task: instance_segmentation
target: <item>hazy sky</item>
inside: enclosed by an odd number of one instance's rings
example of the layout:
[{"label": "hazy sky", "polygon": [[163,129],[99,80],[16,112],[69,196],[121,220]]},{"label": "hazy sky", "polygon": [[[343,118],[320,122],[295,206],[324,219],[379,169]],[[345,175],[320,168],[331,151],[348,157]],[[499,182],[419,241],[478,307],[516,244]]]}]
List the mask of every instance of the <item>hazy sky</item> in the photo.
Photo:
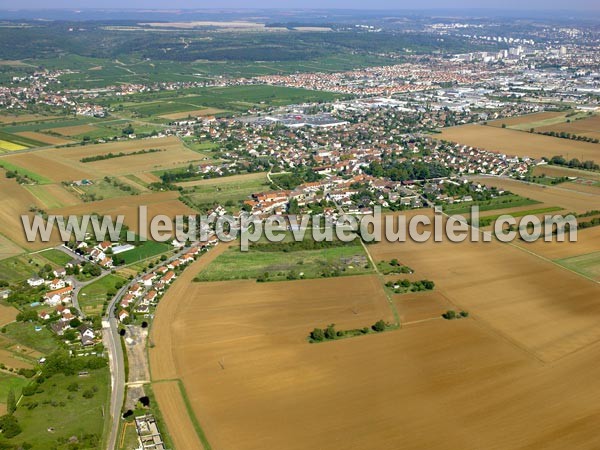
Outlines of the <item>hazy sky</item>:
[{"label": "hazy sky", "polygon": [[211,9],[236,8],[329,8],[352,9],[409,9],[413,10],[435,8],[451,9],[460,8],[488,8],[508,10],[532,10],[536,9],[545,10],[600,10],[600,0],[571,0],[567,2],[563,0],[506,0],[491,2],[486,2],[482,0],[414,0],[410,1],[404,0],[397,1],[374,0],[293,0],[288,1],[258,0],[222,0],[218,1],[192,0],[18,0],[0,0],[0,9],[63,8],[151,8],[167,9],[182,8],[188,9],[203,8]]}]

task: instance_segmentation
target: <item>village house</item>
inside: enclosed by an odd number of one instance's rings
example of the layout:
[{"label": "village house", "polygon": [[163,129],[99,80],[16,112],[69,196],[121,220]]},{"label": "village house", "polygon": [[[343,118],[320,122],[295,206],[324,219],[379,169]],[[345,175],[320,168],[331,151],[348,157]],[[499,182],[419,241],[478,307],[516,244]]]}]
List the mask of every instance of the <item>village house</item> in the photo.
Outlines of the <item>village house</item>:
[{"label": "village house", "polygon": [[172,269],[174,269],[180,266],[181,264],[182,263],[178,260],[175,260],[167,264],[167,268]]},{"label": "village house", "polygon": [[57,278],[53,280],[48,284],[49,289],[53,290],[57,290],[65,287],[67,285],[66,284],[65,280]]},{"label": "village house", "polygon": [[175,273],[172,271],[168,271],[160,280],[160,281],[166,284],[168,284],[173,281],[176,277]]},{"label": "village house", "polygon": [[87,325],[81,325],[78,329],[80,333],[80,337],[82,345],[85,346],[94,345],[95,343],[95,334],[92,328]]},{"label": "village house", "polygon": [[143,276],[142,279],[141,278],[143,284],[148,287],[152,285],[153,281],[157,276],[155,273],[150,273],[148,274]]},{"label": "village house", "polygon": [[62,336],[63,335],[65,330],[69,328],[70,328],[70,326],[68,322],[58,321],[51,324],[50,327],[54,333],[60,336]]},{"label": "village house", "polygon": [[27,280],[27,284],[31,287],[36,287],[40,286],[44,284],[44,280],[43,278],[35,277],[34,278],[30,278]]},{"label": "village house", "polygon": [[99,265],[105,268],[112,268],[113,266],[113,261],[111,257],[104,257],[99,263]]},{"label": "village house", "polygon": [[102,243],[98,244],[97,248],[104,252],[105,252],[110,248],[112,247],[112,243],[109,241],[103,241]]},{"label": "village house", "polygon": [[155,301],[157,298],[158,293],[154,290],[153,290],[149,292],[148,292],[142,301],[142,304],[149,304]]},{"label": "village house", "polygon": [[149,312],[149,306],[144,304],[141,304],[136,307],[135,311],[138,313],[144,314],[148,314]]},{"label": "village house", "polygon": [[143,293],[144,292],[144,288],[137,283],[136,283],[130,287],[128,291],[128,293],[129,293],[136,297],[140,297]]},{"label": "village house", "polygon": [[90,260],[97,262],[97,261],[101,261],[106,258],[106,254],[102,251],[97,248],[93,248],[89,253],[89,256]]},{"label": "village house", "polygon": [[120,304],[120,305],[122,308],[126,308],[130,306],[135,300],[135,298],[133,294],[128,293],[121,299]]},{"label": "village house", "polygon": [[61,303],[66,302],[71,302],[71,296],[73,289],[71,286],[68,286],[63,288],[48,292],[44,296],[42,300],[51,306],[55,306]]},{"label": "village house", "polygon": [[53,273],[56,278],[61,278],[65,276],[66,276],[66,270],[63,268],[59,268],[55,270],[54,269]]},{"label": "village house", "polygon": [[179,260],[182,264],[186,264],[191,262],[194,261],[194,254],[191,252],[189,252],[182,256]]}]

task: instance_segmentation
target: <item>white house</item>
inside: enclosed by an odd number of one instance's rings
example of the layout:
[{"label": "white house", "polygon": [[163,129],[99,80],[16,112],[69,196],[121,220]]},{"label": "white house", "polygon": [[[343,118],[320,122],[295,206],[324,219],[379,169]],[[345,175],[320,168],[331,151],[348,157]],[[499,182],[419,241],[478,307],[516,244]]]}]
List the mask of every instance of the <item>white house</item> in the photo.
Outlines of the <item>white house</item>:
[{"label": "white house", "polygon": [[42,278],[29,278],[27,281],[28,285],[32,287],[36,287],[40,286],[44,284],[44,279]]},{"label": "white house", "polygon": [[61,289],[51,291],[45,294],[43,298],[44,301],[51,306],[55,306],[63,302],[67,302],[71,300],[71,294],[73,290],[72,286],[68,286]]}]

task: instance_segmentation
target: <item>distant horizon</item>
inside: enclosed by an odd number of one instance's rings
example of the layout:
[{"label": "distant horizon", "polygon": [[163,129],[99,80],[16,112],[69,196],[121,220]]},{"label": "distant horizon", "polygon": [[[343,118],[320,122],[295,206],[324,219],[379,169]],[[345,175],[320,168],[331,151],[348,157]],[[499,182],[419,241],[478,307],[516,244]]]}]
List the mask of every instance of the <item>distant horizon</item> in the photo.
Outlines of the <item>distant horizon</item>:
[{"label": "distant horizon", "polygon": [[[220,3],[224,6],[218,7],[211,5],[191,5],[180,0],[173,0],[167,4],[162,0],[135,0],[127,2],[127,6],[115,0],[107,0],[96,5],[96,0],[92,0],[91,4],[83,5],[74,0],[54,0],[50,6],[43,0],[23,0],[16,8],[13,2],[9,5],[2,5],[5,0],[0,0],[0,11],[34,11],[65,10],[69,11],[110,10],[145,11],[252,11],[262,10],[283,11],[367,11],[382,12],[455,11],[518,12],[543,14],[549,12],[600,12],[600,2],[585,0],[574,0],[566,8],[564,2],[536,0],[525,2],[514,0],[506,0],[502,6],[483,6],[472,0],[456,0],[451,4],[438,0],[421,0],[419,7],[415,7],[414,3],[405,2],[397,6],[391,7],[382,0],[373,0],[365,7],[365,2],[358,0],[347,0],[343,2],[337,0],[329,1],[306,0],[302,1],[293,0],[282,7],[267,0],[258,0],[250,2],[255,6],[248,6],[249,2],[230,0]],[[335,3],[324,7],[324,3]]]},{"label": "distant horizon", "polygon": [[420,12],[443,11],[480,11],[493,12],[493,11],[504,12],[542,13],[550,11],[555,12],[596,12],[600,13],[600,7],[587,9],[569,8],[545,8],[542,10],[534,7],[528,8],[504,8],[480,6],[476,7],[469,7],[465,6],[455,7],[426,6],[418,8],[396,8],[374,7],[364,8],[354,7],[350,8],[336,7],[308,7],[302,8],[292,7],[284,8],[271,6],[255,7],[234,7],[236,6],[218,8],[210,7],[195,7],[191,8],[175,7],[130,7],[108,6],[59,6],[55,7],[43,6],[25,6],[17,8],[11,7],[5,7],[0,4],[0,11],[68,11],[89,11],[93,10],[102,11],[112,11],[116,10],[148,12],[161,11],[169,12],[198,11],[224,12],[247,11],[263,11],[267,10],[274,11],[362,11],[385,12]]}]

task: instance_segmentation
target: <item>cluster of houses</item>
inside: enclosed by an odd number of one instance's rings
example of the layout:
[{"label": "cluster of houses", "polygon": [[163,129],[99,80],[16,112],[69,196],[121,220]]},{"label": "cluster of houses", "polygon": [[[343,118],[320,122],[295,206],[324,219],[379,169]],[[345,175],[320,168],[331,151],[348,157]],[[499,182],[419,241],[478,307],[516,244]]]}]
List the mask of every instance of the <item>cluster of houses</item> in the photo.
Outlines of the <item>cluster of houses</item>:
[{"label": "cluster of houses", "polygon": [[194,246],[187,253],[141,277],[138,282],[131,285],[120,301],[119,306],[119,310],[116,315],[120,322],[125,322],[130,318],[131,312],[142,314],[145,316],[150,313],[150,307],[155,307],[159,299],[168,287],[176,278],[176,271],[181,268],[194,261],[195,257],[199,254],[202,248],[201,246]]},{"label": "cluster of houses", "polygon": [[96,263],[102,267],[106,269],[111,269],[113,266],[113,260],[111,256],[106,253],[110,248],[112,253],[115,253],[112,248],[114,244],[109,241],[105,241],[100,243],[93,247],[90,247],[87,242],[83,241],[78,244],[77,248],[84,252],[88,259]]},{"label": "cluster of houses", "polygon": [[72,301],[73,289],[72,282],[66,278],[66,268],[58,268],[52,272],[54,278],[46,280],[40,277],[34,277],[27,280],[27,284],[31,287],[37,287],[46,286],[49,290],[44,293],[41,300],[47,308],[39,311],[38,316],[39,320],[50,323],[50,329],[60,337],[69,329],[75,329],[79,335],[80,343],[85,347],[94,345],[97,341],[97,337],[95,331],[89,325],[78,323],[74,326],[73,320],[78,318],[69,305]]},{"label": "cluster of houses", "polygon": [[[330,201],[344,207],[345,211],[353,214],[370,213],[369,207],[378,205],[384,208],[388,207],[393,203],[416,207],[422,206],[420,196],[416,189],[417,185],[413,182],[400,182],[385,180],[367,175],[361,174],[348,178],[332,176],[316,182],[305,183],[292,190],[284,190],[269,192],[254,193],[244,204],[250,207],[252,213],[258,216],[266,216],[270,214],[282,214],[286,213],[290,201],[295,201],[299,207],[303,207],[324,201]],[[370,199],[366,202],[356,202],[353,198],[362,188],[374,193],[374,200]],[[323,214],[335,216],[338,211],[333,206],[323,209]]]},{"label": "cluster of houses", "polygon": [[27,284],[31,287],[36,287],[45,286],[50,290],[43,295],[42,300],[45,304],[53,307],[65,303],[70,303],[73,290],[70,280],[65,279],[67,269],[61,268],[52,271],[53,279],[46,279],[39,277],[32,277],[27,280]]},{"label": "cluster of houses", "polygon": [[[49,325],[53,332],[60,336],[64,335],[66,331],[73,328],[72,320],[77,317],[72,313],[71,309],[63,305],[59,305],[50,313],[41,310],[38,315],[41,320],[48,321],[56,318],[58,319],[54,321]],[[86,324],[80,324],[74,329],[78,330],[80,342],[84,347],[93,345],[97,343],[97,337],[93,328]]]}]

